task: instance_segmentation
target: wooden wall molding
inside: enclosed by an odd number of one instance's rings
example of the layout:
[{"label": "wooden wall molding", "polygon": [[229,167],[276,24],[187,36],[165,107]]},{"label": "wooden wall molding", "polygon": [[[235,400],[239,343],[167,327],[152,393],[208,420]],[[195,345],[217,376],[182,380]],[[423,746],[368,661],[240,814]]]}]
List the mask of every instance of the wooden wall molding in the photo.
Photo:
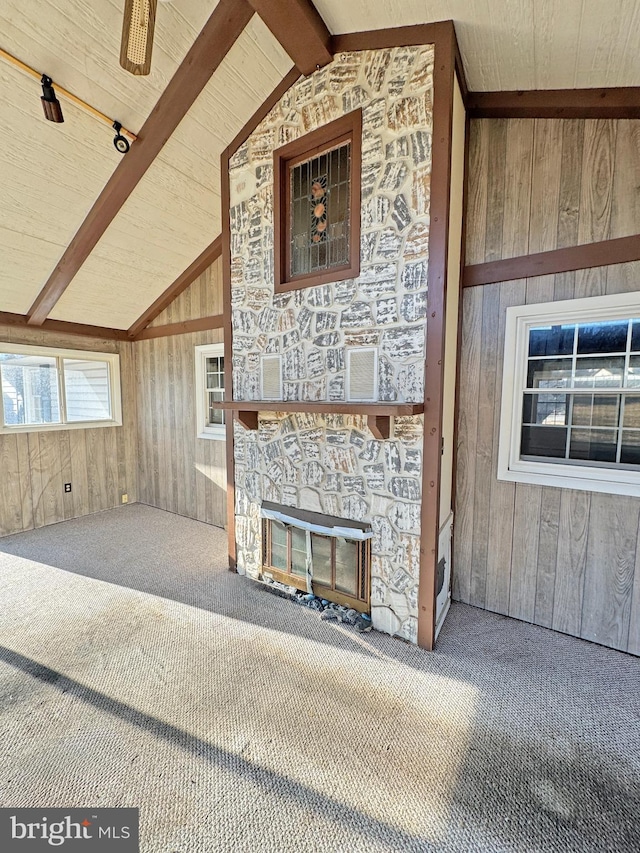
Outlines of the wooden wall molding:
[{"label": "wooden wall molding", "polygon": [[470,287],[508,281],[625,263],[640,260],[640,235],[634,235],[522,256],[466,266],[463,274],[462,287]]},{"label": "wooden wall molding", "polygon": [[293,61],[301,73],[307,75],[330,62],[333,58],[331,47],[331,35],[318,11],[310,0],[248,0],[252,6]]},{"label": "wooden wall molding", "polygon": [[[110,340],[130,340],[126,330],[70,322],[50,319],[46,321],[39,327],[41,331],[57,334],[65,334]],[[29,319],[27,315],[4,312],[0,312],[0,326],[27,329],[34,331],[33,326],[29,325]]]},{"label": "wooden wall molding", "polygon": [[418,597],[418,645],[429,650],[435,647],[436,615],[436,587],[440,524],[441,462],[442,454],[445,344],[451,180],[453,105],[456,70],[456,36],[452,21],[439,27],[440,35],[435,41],[430,221],[428,279],[428,299],[425,370],[422,493],[420,559]]},{"label": "wooden wall molding", "polygon": [[469,92],[466,99],[467,112],[470,118],[528,118],[601,119],[640,119],[640,87],[623,88],[543,90],[495,92]]},{"label": "wooden wall molding", "polygon": [[220,234],[192,263],[154,302],[135,322],[128,330],[129,337],[135,339],[194,281],[219,258],[222,252],[222,239]]},{"label": "wooden wall molding", "polygon": [[203,331],[222,328],[223,324],[223,315],[214,315],[157,326],[152,326],[145,328],[140,332],[136,336],[133,340],[138,341]]},{"label": "wooden wall molding", "polygon": [[218,4],[144,124],[129,152],[118,165],[28,312],[30,325],[41,326],[48,315],[148,169],[248,23],[253,15],[253,9],[246,0],[221,0]]},{"label": "wooden wall molding", "polygon": [[452,20],[393,28],[334,35],[331,41],[332,53],[351,51],[369,50],[426,44],[436,44],[451,37],[452,32],[455,36],[454,24]]}]

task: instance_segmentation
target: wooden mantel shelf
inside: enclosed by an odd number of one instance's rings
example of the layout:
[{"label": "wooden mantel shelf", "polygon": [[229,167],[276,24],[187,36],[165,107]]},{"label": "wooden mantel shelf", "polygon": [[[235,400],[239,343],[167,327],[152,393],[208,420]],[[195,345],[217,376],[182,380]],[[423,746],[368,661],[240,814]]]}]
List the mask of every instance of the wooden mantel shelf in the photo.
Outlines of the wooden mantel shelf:
[{"label": "wooden mantel shelf", "polygon": [[370,430],[377,439],[389,439],[391,418],[401,416],[414,416],[424,413],[424,403],[345,402],[337,401],[332,402],[322,401],[315,402],[307,401],[298,401],[254,400],[252,401],[228,401],[215,404],[217,408],[236,411],[239,422],[247,429],[252,430],[258,429],[258,412],[263,411],[293,412],[327,414],[345,414],[365,416]]}]

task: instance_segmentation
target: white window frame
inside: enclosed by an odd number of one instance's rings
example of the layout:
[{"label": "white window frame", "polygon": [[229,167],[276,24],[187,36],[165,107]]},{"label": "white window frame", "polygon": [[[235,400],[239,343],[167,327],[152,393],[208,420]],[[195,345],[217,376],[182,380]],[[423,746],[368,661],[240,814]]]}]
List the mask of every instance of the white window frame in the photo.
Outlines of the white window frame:
[{"label": "white window frame", "polygon": [[618,466],[567,464],[554,460],[544,461],[525,460],[520,458],[520,448],[522,421],[522,395],[526,382],[529,328],[537,326],[595,322],[640,317],[640,292],[629,293],[510,307],[506,311],[506,319],[498,463],[497,477],[501,480],[605,493],[640,496],[640,472]]},{"label": "white window frame", "polygon": [[196,437],[202,439],[226,440],[226,425],[208,425],[206,416],[208,406],[206,380],[206,359],[210,357],[224,357],[224,343],[218,343],[195,346],[195,361],[196,413]]},{"label": "white window frame", "polygon": [[[56,359],[56,368],[61,421],[57,423],[31,424],[13,424],[5,425],[2,393],[0,393],[0,434],[21,432],[21,433],[120,426],[122,425],[122,411],[120,369],[120,358],[118,353],[112,353],[33,346],[0,342],[0,352],[19,355],[30,355],[38,357]],[[63,363],[64,359],[90,361],[97,361],[108,365],[110,399],[112,417],[107,419],[80,421],[66,421],[66,401],[63,371]]]}]

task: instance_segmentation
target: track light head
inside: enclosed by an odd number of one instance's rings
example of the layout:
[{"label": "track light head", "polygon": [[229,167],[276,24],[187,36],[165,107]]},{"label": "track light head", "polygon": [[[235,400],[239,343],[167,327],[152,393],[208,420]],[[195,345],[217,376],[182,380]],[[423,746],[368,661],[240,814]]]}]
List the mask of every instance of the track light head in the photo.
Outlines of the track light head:
[{"label": "track light head", "polygon": [[43,96],[41,97],[45,118],[50,121],[58,123],[64,122],[61,106],[56,96],[53,86],[53,82],[51,78],[46,75],[42,75],[41,81],[43,92]]}]

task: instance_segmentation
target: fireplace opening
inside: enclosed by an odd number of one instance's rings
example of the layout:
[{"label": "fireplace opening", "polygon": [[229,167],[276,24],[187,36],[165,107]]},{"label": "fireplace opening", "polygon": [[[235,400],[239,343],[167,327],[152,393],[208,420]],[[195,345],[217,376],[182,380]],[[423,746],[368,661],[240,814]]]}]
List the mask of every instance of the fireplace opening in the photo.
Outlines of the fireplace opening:
[{"label": "fireplace opening", "polygon": [[265,503],[262,508],[262,573],[264,577],[284,583],[327,600],[350,607],[361,612],[368,612],[370,588],[370,545],[372,533],[369,526],[352,521]]}]

